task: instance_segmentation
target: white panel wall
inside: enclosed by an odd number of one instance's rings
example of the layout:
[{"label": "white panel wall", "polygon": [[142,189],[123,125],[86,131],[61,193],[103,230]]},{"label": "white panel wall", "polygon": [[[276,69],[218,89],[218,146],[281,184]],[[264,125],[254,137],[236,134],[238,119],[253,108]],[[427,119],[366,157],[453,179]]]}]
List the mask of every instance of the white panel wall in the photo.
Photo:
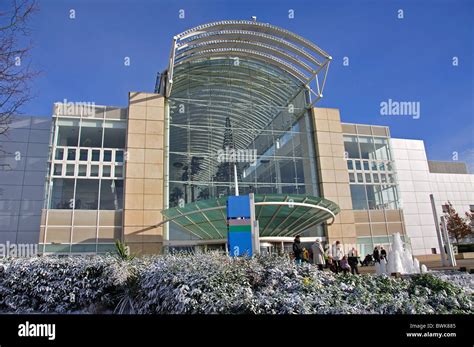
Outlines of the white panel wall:
[{"label": "white panel wall", "polygon": [[407,233],[410,238],[414,255],[432,254],[432,248],[436,248],[437,253],[439,253],[438,243],[429,195],[433,193],[439,218],[442,214],[442,205],[449,200],[460,215],[469,210],[469,205],[474,203],[474,175],[468,174],[456,174],[430,173],[423,140],[391,139],[391,149],[396,168],[399,187],[399,192],[404,215]]}]

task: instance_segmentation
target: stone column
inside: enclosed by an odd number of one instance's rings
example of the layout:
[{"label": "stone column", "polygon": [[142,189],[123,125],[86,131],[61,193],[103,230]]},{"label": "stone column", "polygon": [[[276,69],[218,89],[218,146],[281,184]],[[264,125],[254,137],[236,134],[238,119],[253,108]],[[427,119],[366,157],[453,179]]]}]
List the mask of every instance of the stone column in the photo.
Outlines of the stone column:
[{"label": "stone column", "polygon": [[130,246],[132,254],[142,254],[161,253],[163,241],[163,226],[157,228],[152,226],[162,221],[162,216],[160,211],[163,207],[163,190],[164,182],[163,178],[164,140],[164,98],[158,94],[135,92],[129,92],[129,103],[124,190],[124,207],[123,236],[124,242]]},{"label": "stone column", "polygon": [[339,110],[327,108],[312,108],[312,116],[314,128],[315,149],[321,196],[334,202],[339,205],[341,211],[336,217],[335,222],[331,225],[326,227],[328,243],[331,244],[338,240],[344,244],[345,248],[355,246],[356,242],[356,235],[350,190],[347,164],[344,155],[344,147],[342,129]]}]

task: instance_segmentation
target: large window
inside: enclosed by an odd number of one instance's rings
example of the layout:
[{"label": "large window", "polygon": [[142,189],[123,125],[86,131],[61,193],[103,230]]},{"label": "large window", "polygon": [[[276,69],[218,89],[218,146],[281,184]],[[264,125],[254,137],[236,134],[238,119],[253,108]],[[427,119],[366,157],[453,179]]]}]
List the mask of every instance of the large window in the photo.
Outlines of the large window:
[{"label": "large window", "polygon": [[77,179],[76,190],[76,203],[75,208],[77,209],[94,210],[98,209],[99,180],[83,179]]},{"label": "large window", "polygon": [[99,209],[108,210],[119,210],[123,208],[123,180],[124,152],[126,132],[126,123],[121,120],[113,120],[89,118],[85,119],[74,119],[60,117],[56,119],[57,128],[56,141],[53,148],[53,154],[51,160],[51,180],[47,203],[49,209],[57,209],[95,210]]},{"label": "large window", "polygon": [[366,193],[364,185],[350,185],[351,194],[353,207],[354,210],[366,210],[368,206],[367,201]]},{"label": "large window", "polygon": [[89,121],[82,120],[81,132],[80,147],[102,147],[102,136],[103,134],[102,121],[97,121],[87,120]]},{"label": "large window", "polygon": [[367,209],[397,209],[399,205],[398,201],[396,175],[393,169],[393,163],[391,159],[388,139],[383,137],[344,135],[344,143],[346,154],[347,166],[349,173],[349,180],[351,187],[351,194],[354,209],[366,210]]},{"label": "large window", "polygon": [[49,208],[60,209],[70,209],[74,208],[74,179],[55,179],[52,186],[51,193],[51,197],[50,204]]},{"label": "large window", "polygon": [[118,210],[123,208],[123,180],[102,180],[101,184],[100,195],[100,206],[99,206],[101,210]]},{"label": "large window", "polygon": [[58,127],[57,144],[61,146],[77,146],[78,142],[79,134],[79,120],[61,119],[58,123]]},{"label": "large window", "polygon": [[360,157],[359,147],[356,136],[344,136],[344,142],[345,150],[347,158],[355,158],[359,159]]}]

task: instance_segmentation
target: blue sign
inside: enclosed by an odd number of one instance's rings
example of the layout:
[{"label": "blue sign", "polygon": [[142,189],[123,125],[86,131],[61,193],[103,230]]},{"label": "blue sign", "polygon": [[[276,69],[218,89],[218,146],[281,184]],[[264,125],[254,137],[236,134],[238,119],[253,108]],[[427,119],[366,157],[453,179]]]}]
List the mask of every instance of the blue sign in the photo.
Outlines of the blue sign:
[{"label": "blue sign", "polygon": [[229,196],[227,202],[227,219],[236,218],[251,218],[250,203],[250,198],[247,194],[242,196]]},{"label": "blue sign", "polygon": [[229,196],[227,200],[228,239],[229,252],[230,256],[252,256],[252,232],[250,216],[251,217],[250,199],[249,195],[244,195],[242,196]]},{"label": "blue sign", "polygon": [[252,233],[247,231],[228,231],[228,238],[229,252],[230,256],[238,257],[239,256],[247,256],[252,257]]}]

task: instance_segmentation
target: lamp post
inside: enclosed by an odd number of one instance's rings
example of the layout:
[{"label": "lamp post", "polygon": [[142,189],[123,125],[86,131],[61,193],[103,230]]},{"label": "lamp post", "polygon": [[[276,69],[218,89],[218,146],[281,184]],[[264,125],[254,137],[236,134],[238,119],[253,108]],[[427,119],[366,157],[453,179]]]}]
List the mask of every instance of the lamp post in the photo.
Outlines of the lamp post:
[{"label": "lamp post", "polygon": [[446,251],[448,256],[449,264],[450,266],[454,267],[457,265],[452,246],[449,237],[447,230],[445,217],[441,215],[441,220],[442,232],[443,234],[446,247]]},{"label": "lamp post", "polygon": [[442,236],[439,225],[434,199],[433,194],[430,194],[430,198],[434,220],[435,225],[437,233],[438,243],[440,251],[441,259],[442,266],[447,266],[443,243]]}]

